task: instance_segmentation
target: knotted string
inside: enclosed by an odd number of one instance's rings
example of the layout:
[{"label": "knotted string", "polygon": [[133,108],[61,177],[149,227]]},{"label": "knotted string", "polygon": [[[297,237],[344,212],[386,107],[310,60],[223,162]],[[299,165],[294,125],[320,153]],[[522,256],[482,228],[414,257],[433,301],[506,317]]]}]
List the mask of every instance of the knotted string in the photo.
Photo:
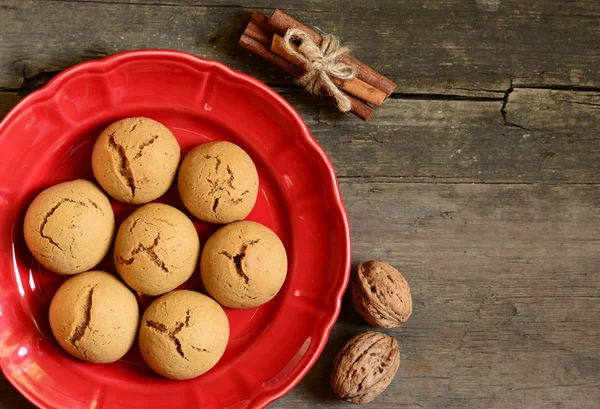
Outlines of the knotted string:
[{"label": "knotted string", "polygon": [[295,57],[303,63],[306,73],[296,81],[314,95],[321,95],[325,94],[333,97],[339,110],[343,112],[350,111],[352,105],[350,99],[332,82],[331,76],[344,80],[350,80],[356,77],[356,69],[352,66],[339,61],[341,56],[347,52],[347,48],[341,46],[338,40],[330,34],[324,35],[320,48],[307,33],[299,29],[288,29],[284,37],[284,45],[288,53]]}]

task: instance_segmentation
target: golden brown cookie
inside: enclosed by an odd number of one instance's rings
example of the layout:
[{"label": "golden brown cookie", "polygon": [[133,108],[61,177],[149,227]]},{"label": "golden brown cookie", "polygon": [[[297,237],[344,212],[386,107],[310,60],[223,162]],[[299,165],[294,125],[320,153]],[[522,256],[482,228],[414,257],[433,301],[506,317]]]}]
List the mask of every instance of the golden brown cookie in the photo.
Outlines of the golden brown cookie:
[{"label": "golden brown cookie", "polygon": [[152,369],[161,375],[173,379],[190,379],[203,374],[212,368],[221,358],[226,348],[229,337],[229,325],[227,317],[220,305],[210,298],[204,295],[193,291],[179,290],[167,294],[153,301],[143,315],[139,332],[139,345],[143,358]]},{"label": "golden brown cookie", "polygon": [[175,177],[180,158],[180,146],[170,130],[160,123],[147,118],[126,118],[112,124],[101,133],[94,146],[92,154],[92,166],[93,172],[98,182],[110,196],[121,202],[138,204],[147,203],[163,195],[170,187]]},{"label": "golden brown cookie", "polygon": [[205,287],[211,296],[224,306],[234,308],[251,308],[259,306],[271,300],[280,290],[285,280],[287,272],[287,258],[286,251],[279,237],[272,231],[259,223],[247,221],[241,221],[222,227],[209,238],[202,252],[200,264],[201,275]]},{"label": "golden brown cookie", "polygon": [[35,258],[47,269],[60,274],[71,275],[88,270],[96,266],[106,255],[110,249],[115,230],[115,222],[113,210],[107,197],[96,185],[86,180],[75,180],[58,184],[43,191],[33,200],[26,213],[24,221],[24,238],[29,249]]},{"label": "golden brown cookie", "polygon": [[70,278],[58,289],[50,304],[49,319],[52,332],[62,348],[75,357],[87,361],[95,363],[107,363],[117,361],[126,354],[134,342],[139,320],[139,311],[137,301],[133,293],[117,277],[102,271],[89,271]]},{"label": "golden brown cookie", "polygon": [[192,221],[183,213],[177,209],[168,205],[157,203],[151,203],[138,208],[123,222],[118,231],[114,249],[114,260],[116,268],[119,274],[128,285],[135,290],[147,295],[158,295],[163,294],[174,289],[189,279],[196,267],[200,251],[200,244],[198,236]]},{"label": "golden brown cookie", "polygon": [[228,142],[211,142],[198,145],[188,153],[182,162],[178,175],[178,188],[181,199],[188,210],[195,216],[204,221],[215,223],[224,224],[244,219],[253,209],[258,193],[258,174],[255,166],[248,154],[235,144]]}]

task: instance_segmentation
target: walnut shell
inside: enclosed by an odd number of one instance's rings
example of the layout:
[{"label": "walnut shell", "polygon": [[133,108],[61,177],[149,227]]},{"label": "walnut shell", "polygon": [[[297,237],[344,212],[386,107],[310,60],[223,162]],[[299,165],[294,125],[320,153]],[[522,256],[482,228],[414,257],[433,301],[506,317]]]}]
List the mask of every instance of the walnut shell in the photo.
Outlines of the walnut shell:
[{"label": "walnut shell", "polygon": [[372,400],[386,389],[391,382],[400,365],[400,354],[398,344],[395,338],[379,332],[367,332],[356,336],[346,343],[335,358],[330,379],[331,385],[335,393],[341,398],[348,402],[355,404],[363,404]]},{"label": "walnut shell", "polygon": [[372,325],[384,328],[398,328],[406,322],[412,313],[412,298],[409,285],[400,272],[389,264],[383,261],[367,261],[358,265],[357,273],[353,275],[351,286],[351,300],[356,310],[364,320]]}]

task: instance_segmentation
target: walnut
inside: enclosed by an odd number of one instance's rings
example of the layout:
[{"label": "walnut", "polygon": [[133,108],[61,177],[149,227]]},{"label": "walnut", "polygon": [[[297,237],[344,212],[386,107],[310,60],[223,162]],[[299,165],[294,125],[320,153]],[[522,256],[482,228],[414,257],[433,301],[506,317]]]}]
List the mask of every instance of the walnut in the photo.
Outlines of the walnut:
[{"label": "walnut", "polygon": [[412,297],[408,283],[399,271],[389,264],[383,261],[367,261],[358,265],[357,273],[353,275],[351,285],[351,300],[356,310],[366,321],[372,325],[384,328],[398,328],[406,322],[412,313]]},{"label": "walnut", "polygon": [[367,332],[356,336],[346,343],[335,358],[330,379],[332,388],[339,397],[353,404],[363,404],[372,400],[386,389],[391,382],[400,365],[400,354],[398,344],[395,338],[379,332]]}]

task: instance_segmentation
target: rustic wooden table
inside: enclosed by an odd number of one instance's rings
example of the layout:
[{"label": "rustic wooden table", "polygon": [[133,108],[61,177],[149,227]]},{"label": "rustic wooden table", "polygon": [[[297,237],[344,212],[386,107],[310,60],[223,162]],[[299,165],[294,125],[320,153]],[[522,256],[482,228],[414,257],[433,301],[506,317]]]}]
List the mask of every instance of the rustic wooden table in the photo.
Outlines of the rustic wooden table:
[{"label": "rustic wooden table", "polygon": [[[600,63],[600,1],[582,0],[565,3],[552,0],[357,0],[213,0],[209,2],[194,0],[0,0],[0,115],[59,71],[79,62],[135,48],[175,48],[220,61],[271,84],[298,109],[336,167],[352,228],[354,263],[368,259],[385,259],[400,269],[412,285],[415,312],[405,327],[391,332],[400,342],[402,365],[392,385],[369,408],[597,408],[600,403]],[[366,125],[354,117],[336,114],[321,101],[306,95],[275,69],[235,46],[253,8],[268,12],[278,6],[300,20],[340,36],[353,54],[400,84],[396,92]],[[303,381],[272,408],[327,408],[341,405],[328,386],[328,373],[335,351],[354,334],[368,329],[346,304],[322,357]],[[6,381],[0,380],[0,409],[31,407]]]}]

